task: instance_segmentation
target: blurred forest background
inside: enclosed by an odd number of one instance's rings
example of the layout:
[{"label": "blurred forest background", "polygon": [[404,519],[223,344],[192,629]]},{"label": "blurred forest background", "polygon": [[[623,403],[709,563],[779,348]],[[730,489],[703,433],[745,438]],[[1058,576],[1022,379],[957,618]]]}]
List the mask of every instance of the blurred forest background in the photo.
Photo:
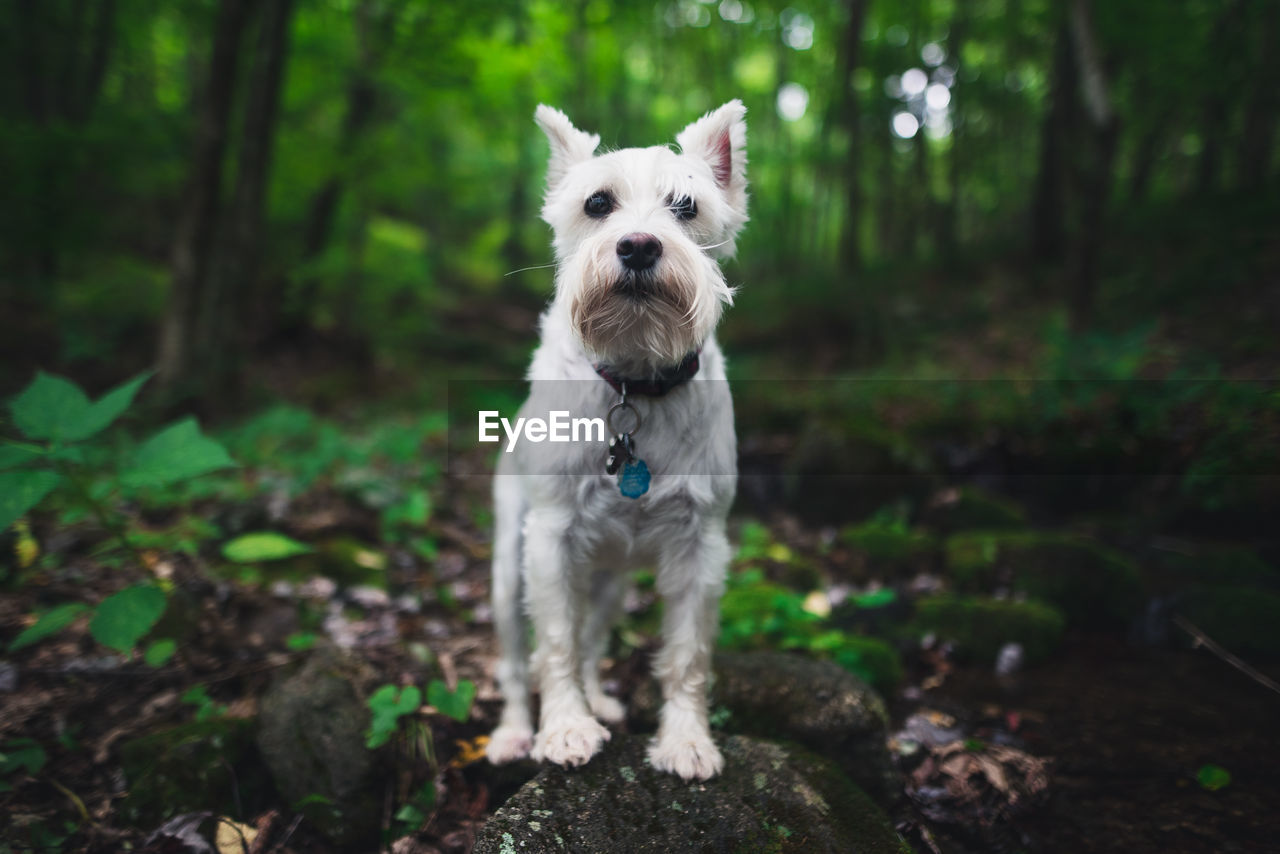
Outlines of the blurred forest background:
[{"label": "blurred forest background", "polygon": [[[551,287],[549,229],[538,219],[547,149],[531,118],[539,102],[562,108],[609,147],[671,143],[682,127],[732,97],[747,104],[751,220],[726,271],[741,288],[719,334],[729,356],[739,421],[742,477],[722,647],[782,647],[832,659],[886,691],[935,691],[953,670],[985,673],[1003,641],[1019,640],[1037,664],[1070,638],[1020,702],[1039,710],[1039,753],[1108,758],[1066,760],[1068,796],[1039,830],[1020,824],[1015,836],[1033,850],[1149,850],[1142,845],[1165,832],[1163,850],[1221,851],[1243,839],[1274,841],[1277,746],[1254,680],[1188,651],[1177,619],[1273,671],[1280,649],[1280,4],[1273,0],[0,0],[0,628],[24,690],[48,690],[0,723],[0,803],[27,816],[15,835],[101,851],[138,840],[179,809],[213,809],[247,822],[274,804],[272,790],[235,792],[149,768],[121,806],[114,745],[196,716],[200,724],[255,716],[266,671],[324,639],[363,652],[386,682],[443,681],[480,687],[453,717],[421,716],[443,752],[399,759],[390,802],[402,807],[380,838],[416,833],[444,852],[489,813],[487,773],[446,765],[452,736],[473,738],[493,722],[486,595],[490,513],[483,479],[449,477],[447,396],[512,406]],[[68,683],[59,673],[105,645],[125,654],[114,666],[159,668],[143,685],[155,702],[134,719],[138,699],[121,682]],[[87,617],[123,593],[157,590],[163,617],[108,641]],[[991,822],[960,814],[934,825],[946,851],[996,850]],[[652,597],[630,617],[615,658],[644,649]],[[990,686],[955,688],[955,708],[990,708]],[[1231,708],[1231,726],[1200,726],[1220,709],[1185,709],[1187,695]],[[85,780],[78,811],[41,781]],[[141,403],[82,452],[61,445],[87,439],[118,417],[142,386]],[[39,369],[72,378],[93,396],[46,378],[19,395]],[[1132,664],[1128,642],[1172,657]],[[322,839],[324,821],[310,814],[297,839]],[[202,765],[260,763],[256,748]],[[920,636],[952,638],[956,646],[919,653]],[[197,414],[147,441],[137,438],[169,418]],[[1143,730],[1152,707],[1184,709]],[[890,704],[895,726],[916,708],[900,698]],[[503,379],[509,391],[450,381]],[[1113,798],[1112,776],[1137,782]],[[920,817],[894,813],[910,836]]]}]

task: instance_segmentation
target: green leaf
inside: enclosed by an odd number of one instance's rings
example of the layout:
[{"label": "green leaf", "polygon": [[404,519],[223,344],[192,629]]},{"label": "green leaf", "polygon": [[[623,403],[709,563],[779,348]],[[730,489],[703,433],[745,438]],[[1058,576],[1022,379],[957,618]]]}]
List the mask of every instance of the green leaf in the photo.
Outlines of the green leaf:
[{"label": "green leaf", "polygon": [[0,473],[0,531],[7,529],[14,521],[38,504],[59,482],[60,476],[54,472],[42,471],[17,471]]},{"label": "green leaf", "polygon": [[19,467],[44,456],[41,450],[15,444],[0,444],[0,470]]},{"label": "green leaf", "polygon": [[172,639],[159,639],[149,645],[143,656],[145,663],[152,667],[160,667],[169,661],[176,652],[176,642]]},{"label": "green leaf", "polygon": [[104,645],[123,653],[129,653],[136,644],[157,622],[167,606],[167,597],[160,588],[148,585],[139,585],[127,588],[107,598],[100,604],[90,625],[90,632],[95,639]]},{"label": "green leaf", "polygon": [[40,371],[35,378],[9,405],[16,426],[27,436],[34,439],[55,440],[68,439],[67,432],[78,432],[75,428],[87,418],[91,405],[87,396],[80,387],[70,380]]},{"label": "green leaf", "polygon": [[142,374],[110,391],[97,401],[92,403],[80,387],[68,379],[39,371],[34,381],[10,403],[10,407],[16,426],[29,438],[56,441],[78,441],[89,438],[107,427],[131,404],[139,388],[151,376],[150,371]]},{"label": "green leaf", "polygon": [[433,680],[429,683],[427,693],[428,703],[444,714],[460,722],[465,722],[469,717],[471,708],[476,692],[476,684],[469,680],[459,680],[456,690],[450,691],[442,680]]},{"label": "green leaf", "polygon": [[37,774],[45,765],[47,758],[46,753],[39,743],[29,738],[22,738],[4,743],[0,750],[0,775],[8,775],[20,768],[25,768],[28,774]]},{"label": "green leaf", "polygon": [[18,635],[9,646],[10,652],[26,647],[62,630],[72,623],[78,615],[90,610],[85,603],[73,602],[56,606],[39,617],[36,622]]},{"label": "green leaf", "polygon": [[420,809],[411,804],[405,804],[394,814],[394,820],[405,823],[416,827],[424,821],[426,816]]},{"label": "green leaf", "polygon": [[225,558],[236,563],[249,563],[284,559],[313,551],[311,547],[284,535],[272,532],[256,532],[243,535],[230,541],[223,546],[222,553]]},{"label": "green leaf", "polygon": [[319,640],[318,634],[312,632],[298,632],[290,635],[285,639],[285,644],[288,649],[295,651],[304,651],[313,648]]},{"label": "green leaf", "polygon": [[1216,791],[1225,787],[1231,783],[1233,776],[1223,767],[1211,764],[1206,764],[1199,769],[1196,776],[1197,781],[1205,790]]},{"label": "green leaf", "polygon": [[143,443],[136,451],[121,476],[122,484],[131,487],[160,486],[235,465],[221,444],[202,435],[195,419],[188,417],[162,430]]},{"label": "green leaf", "polygon": [[860,608],[877,608],[886,606],[896,601],[897,593],[893,588],[883,587],[870,592],[852,595],[850,599]]},{"label": "green leaf", "polygon": [[399,718],[414,713],[421,704],[421,691],[415,686],[408,686],[398,691],[396,685],[388,684],[381,687],[368,699],[367,704],[373,714],[369,729],[366,733],[366,746],[371,749],[375,749],[385,744],[397,728]]}]

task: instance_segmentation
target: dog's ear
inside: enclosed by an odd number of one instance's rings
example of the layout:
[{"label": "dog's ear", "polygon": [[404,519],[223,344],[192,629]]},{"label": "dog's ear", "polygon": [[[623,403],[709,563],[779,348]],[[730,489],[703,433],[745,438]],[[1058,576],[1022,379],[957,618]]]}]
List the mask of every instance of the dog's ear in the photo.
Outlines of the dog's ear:
[{"label": "dog's ear", "polygon": [[688,126],[676,138],[682,153],[703,159],[709,163],[716,181],[736,207],[745,204],[746,176],[746,140],[745,107],[740,100],[734,99]]},{"label": "dog's ear", "polygon": [[548,169],[547,184],[549,189],[554,189],[573,165],[591,158],[600,141],[600,137],[577,129],[563,112],[549,106],[540,104],[535,110],[535,120],[549,139],[551,152]]}]

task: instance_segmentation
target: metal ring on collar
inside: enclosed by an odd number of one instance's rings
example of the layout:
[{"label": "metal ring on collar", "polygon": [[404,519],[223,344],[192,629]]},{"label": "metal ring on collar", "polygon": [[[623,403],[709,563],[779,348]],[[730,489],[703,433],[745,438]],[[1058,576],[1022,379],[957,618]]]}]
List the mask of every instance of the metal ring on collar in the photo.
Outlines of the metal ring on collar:
[{"label": "metal ring on collar", "polygon": [[[611,433],[615,434],[625,433],[628,435],[633,435],[638,432],[642,424],[642,419],[639,410],[627,401],[623,400],[613,405],[610,409],[607,415],[606,422]],[[629,410],[634,415],[635,421],[635,425],[631,430],[623,431],[620,430],[613,424],[615,415],[619,410]]]}]

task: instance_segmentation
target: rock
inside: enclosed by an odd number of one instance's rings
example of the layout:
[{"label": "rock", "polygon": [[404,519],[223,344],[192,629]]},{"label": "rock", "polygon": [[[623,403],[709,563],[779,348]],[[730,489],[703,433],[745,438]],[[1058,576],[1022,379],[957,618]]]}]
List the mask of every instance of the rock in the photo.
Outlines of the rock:
[{"label": "rock", "polygon": [[948,487],[935,494],[925,509],[921,522],[928,527],[948,533],[964,530],[996,530],[1021,529],[1026,527],[1028,519],[1026,511],[1016,502],[973,486]]},{"label": "rock", "polygon": [[887,504],[905,498],[915,503],[928,495],[936,484],[936,475],[929,454],[898,432],[870,423],[827,423],[811,419],[783,467],[783,494],[787,506],[807,521],[822,524],[836,524],[866,517]]},{"label": "rock", "polygon": [[960,589],[971,592],[989,592],[998,587],[1010,587],[1014,591],[1055,605],[1074,623],[1085,625],[1123,625],[1139,612],[1142,598],[1138,572],[1134,564],[1119,553],[1087,539],[1067,534],[1035,532],[983,531],[954,534],[946,539],[945,546],[947,565]]},{"label": "rock", "polygon": [[[775,652],[725,653],[716,652],[711,700],[712,716],[723,715],[725,731],[796,742],[834,761],[850,779],[877,798],[895,793],[898,783],[886,745],[888,718],[882,698],[862,680],[835,663]],[[655,729],[660,695],[652,679],[633,696],[631,707],[641,728]]]},{"label": "rock", "polygon": [[342,846],[377,848],[381,816],[384,779],[375,753],[366,748],[364,733],[370,724],[370,713],[365,703],[365,693],[373,679],[365,664],[328,648],[313,653],[300,670],[276,683],[262,699],[257,744],[286,803],[298,807],[318,829]]},{"label": "rock", "polygon": [[1236,654],[1280,657],[1280,633],[1275,629],[1280,623],[1280,593],[1243,586],[1229,586],[1198,589],[1187,594],[1177,610],[1213,640]]},{"label": "rock", "polygon": [[1204,585],[1221,585],[1232,586],[1247,585],[1280,590],[1280,570],[1265,561],[1253,550],[1243,546],[1195,543],[1179,543],[1177,549],[1168,549],[1157,552],[1153,561],[1158,575],[1154,580],[1157,586],[1165,589]]},{"label": "rock", "polygon": [[645,757],[647,738],[615,735],[603,752],[582,769],[568,770],[548,765],[495,813],[476,838],[475,854],[538,854],[542,852],[607,852],[618,854],[685,852],[827,852],[842,854],[896,854],[910,851],[879,808],[826,761],[797,749],[734,735],[719,742],[727,764],[721,775],[707,782],[687,782],[649,767]]},{"label": "rock", "polygon": [[264,805],[266,796],[265,769],[253,742],[253,722],[247,719],[222,719],[189,723],[151,733],[123,743],[120,747],[120,757],[128,792],[120,811],[129,823],[141,826],[152,826],[183,813],[210,809],[222,815],[241,816],[243,810],[254,811]]},{"label": "rock", "polygon": [[942,639],[954,642],[962,655],[983,663],[993,663],[1004,645],[1011,642],[1020,643],[1027,663],[1036,663],[1045,659],[1056,650],[1061,641],[1065,626],[1065,618],[1055,607],[1038,602],[943,594],[922,598],[917,601],[916,629],[919,634],[933,632]]},{"label": "rock", "polygon": [[905,575],[929,568],[936,551],[937,545],[934,537],[925,532],[908,528],[903,521],[878,514],[863,522],[843,528],[839,535],[840,540],[865,558],[869,574],[874,577]]}]

